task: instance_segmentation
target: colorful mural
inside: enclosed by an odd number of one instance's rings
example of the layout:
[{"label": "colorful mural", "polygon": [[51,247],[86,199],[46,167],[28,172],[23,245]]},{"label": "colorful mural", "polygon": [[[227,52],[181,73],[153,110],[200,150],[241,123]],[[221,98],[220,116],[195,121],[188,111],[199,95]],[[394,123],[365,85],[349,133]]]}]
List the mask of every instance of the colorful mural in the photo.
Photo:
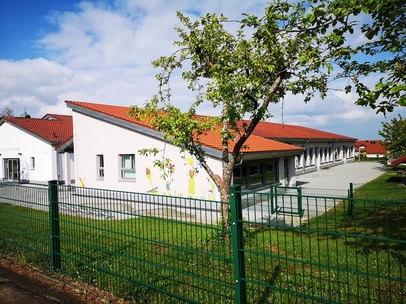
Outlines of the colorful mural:
[{"label": "colorful mural", "polygon": [[[156,157],[159,155],[155,154],[152,160],[149,156],[149,163],[145,170],[146,170],[146,178],[148,179],[150,187],[146,192],[157,194],[177,196],[187,196],[191,198],[214,200],[219,200],[219,192],[214,182],[213,182],[197,160],[191,155],[182,157],[184,161],[181,166],[178,166],[175,173],[175,164],[173,164],[171,160],[163,157]],[[144,149],[144,156],[148,156]],[[161,150],[162,154],[164,155],[164,150]],[[221,179],[218,174],[217,177]],[[155,176],[161,176],[158,178]]]}]

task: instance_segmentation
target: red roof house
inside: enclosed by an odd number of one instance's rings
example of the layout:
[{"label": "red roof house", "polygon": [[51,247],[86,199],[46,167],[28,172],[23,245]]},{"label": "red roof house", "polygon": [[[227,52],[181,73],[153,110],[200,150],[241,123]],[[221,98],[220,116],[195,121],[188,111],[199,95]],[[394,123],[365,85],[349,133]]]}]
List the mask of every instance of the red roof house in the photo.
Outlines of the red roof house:
[{"label": "red roof house", "polygon": [[73,168],[73,133],[72,116],[55,114],[48,114],[41,118],[32,118],[27,115],[20,117],[15,117],[5,116],[0,119],[0,167],[0,179],[7,181],[39,183],[46,183],[50,180],[56,180],[67,183],[71,183],[70,172]]},{"label": "red roof house", "polygon": [[355,151],[358,153],[365,153],[368,158],[381,158],[385,156],[386,152],[386,148],[382,145],[381,140],[357,140],[355,144]]}]

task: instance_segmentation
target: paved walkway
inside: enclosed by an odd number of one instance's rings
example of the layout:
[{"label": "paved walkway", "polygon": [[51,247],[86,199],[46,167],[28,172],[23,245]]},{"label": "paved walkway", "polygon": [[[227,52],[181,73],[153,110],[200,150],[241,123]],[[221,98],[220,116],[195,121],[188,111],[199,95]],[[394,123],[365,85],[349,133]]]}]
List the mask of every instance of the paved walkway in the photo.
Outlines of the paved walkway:
[{"label": "paved walkway", "polygon": [[296,178],[297,186],[308,188],[342,189],[349,189],[349,184],[353,182],[354,187],[358,187],[376,178],[388,170],[386,166],[377,162],[363,162],[357,163],[350,163],[337,166],[297,176]]},{"label": "paved walkway", "polygon": [[[305,221],[316,216],[320,216],[342,200],[338,198],[343,198],[348,196],[348,190],[350,187],[350,183],[353,183],[354,189],[376,178],[388,170],[385,166],[376,162],[365,162],[361,163],[349,163],[297,176],[297,186],[302,187],[302,193],[304,196],[302,200],[302,219],[298,216],[300,209],[296,194],[296,190],[289,190],[283,195],[277,197],[271,202],[269,198],[265,196],[260,198],[259,202],[243,210],[243,217],[250,222],[264,223],[289,226],[296,226],[300,225]],[[252,201],[252,197],[247,199]],[[278,209],[277,213],[273,212]],[[297,213],[292,215],[291,213]]]}]

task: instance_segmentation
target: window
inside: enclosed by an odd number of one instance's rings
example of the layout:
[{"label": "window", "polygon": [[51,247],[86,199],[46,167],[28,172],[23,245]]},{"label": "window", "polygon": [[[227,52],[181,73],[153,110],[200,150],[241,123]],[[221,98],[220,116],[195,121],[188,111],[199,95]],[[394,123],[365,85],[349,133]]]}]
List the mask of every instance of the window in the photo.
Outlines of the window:
[{"label": "window", "polygon": [[313,148],[309,148],[309,157],[310,165],[314,165]]},{"label": "window", "polygon": [[259,166],[257,165],[251,165],[249,168],[250,176],[254,176],[259,174]]},{"label": "window", "polygon": [[276,160],[274,161],[265,163],[255,162],[256,161],[250,162],[246,165],[242,165],[238,167],[233,169],[233,184],[238,184],[242,185],[243,189],[253,189],[267,185],[277,182],[277,173],[276,171],[278,162]]},{"label": "window", "polygon": [[104,179],[104,155],[97,155],[97,178],[100,179]]},{"label": "window", "polygon": [[245,186],[246,180],[245,175],[246,177],[245,170],[245,166],[241,167],[238,167],[233,169],[233,184],[240,184],[243,186]]},{"label": "window", "polygon": [[35,157],[31,157],[30,160],[30,170],[35,170]]},{"label": "window", "polygon": [[304,163],[305,168],[308,164],[308,155],[307,150],[308,152],[307,147],[304,151],[304,155],[303,153],[304,161],[303,159]]},{"label": "window", "polygon": [[276,175],[274,169],[274,164],[272,163],[266,163],[265,166],[265,181],[267,182],[272,181],[273,183],[276,179]]},{"label": "window", "polygon": [[135,154],[123,154],[121,155],[120,156],[120,162],[121,166],[120,171],[120,178],[125,179],[135,179]]},{"label": "window", "polygon": [[242,176],[241,172],[241,168],[239,167],[233,169],[233,174],[234,178],[241,178]]}]

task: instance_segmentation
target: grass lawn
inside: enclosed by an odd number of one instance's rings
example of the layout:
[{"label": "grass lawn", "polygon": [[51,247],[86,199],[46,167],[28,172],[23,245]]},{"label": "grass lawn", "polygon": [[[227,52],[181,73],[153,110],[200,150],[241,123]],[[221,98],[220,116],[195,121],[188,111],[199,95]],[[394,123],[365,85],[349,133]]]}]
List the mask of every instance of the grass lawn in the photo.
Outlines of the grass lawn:
[{"label": "grass lawn", "polygon": [[[400,303],[406,301],[405,289],[406,257],[406,227],[400,222],[406,219],[405,205],[396,203],[385,203],[371,200],[373,188],[376,192],[376,199],[406,200],[406,187],[399,186],[399,175],[391,170],[375,180],[356,190],[353,214],[348,214],[348,201],[342,202],[327,213],[299,227],[292,228],[275,225],[263,225],[251,230],[246,224],[244,231],[245,267],[248,303],[312,303],[324,300],[330,303],[357,303],[368,299],[370,303]],[[159,218],[141,216],[123,220],[94,220],[65,215],[60,218],[62,272],[113,293],[118,296],[142,303],[179,303],[186,299],[199,303],[235,303],[235,286],[232,243],[221,239],[222,231],[217,227],[175,221]],[[37,266],[50,268],[48,213],[8,204],[0,204],[0,252]],[[360,199],[363,195],[369,199]]]}]

